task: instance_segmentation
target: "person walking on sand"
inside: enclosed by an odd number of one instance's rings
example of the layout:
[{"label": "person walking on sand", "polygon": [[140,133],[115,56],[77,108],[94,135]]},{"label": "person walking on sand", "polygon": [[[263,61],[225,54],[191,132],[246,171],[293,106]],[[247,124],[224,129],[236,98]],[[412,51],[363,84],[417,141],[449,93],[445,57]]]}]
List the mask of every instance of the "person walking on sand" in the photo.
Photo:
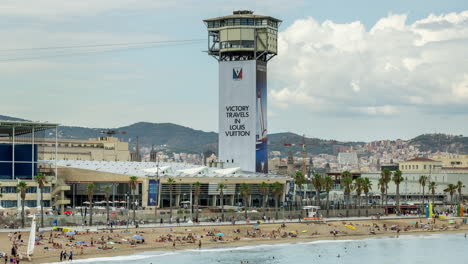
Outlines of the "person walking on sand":
[{"label": "person walking on sand", "polygon": [[[201,239],[200,239],[198,244],[198,248],[201,249],[202,245]],[[466,238],[466,233],[465,236]]]},{"label": "person walking on sand", "polygon": [[69,256],[69,261],[72,261],[73,259],[73,251],[70,251]]},{"label": "person walking on sand", "polygon": [[63,252],[64,254],[63,249],[60,253],[60,263],[63,259]]}]

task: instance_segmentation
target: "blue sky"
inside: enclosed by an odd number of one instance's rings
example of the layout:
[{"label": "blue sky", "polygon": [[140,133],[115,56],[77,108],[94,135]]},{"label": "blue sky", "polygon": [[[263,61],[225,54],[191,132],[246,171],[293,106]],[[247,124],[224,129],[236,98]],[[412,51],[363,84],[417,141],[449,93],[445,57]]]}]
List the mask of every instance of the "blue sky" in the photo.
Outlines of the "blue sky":
[{"label": "blue sky", "polygon": [[[64,124],[94,127],[111,127],[127,125],[139,121],[175,123],[207,131],[217,131],[218,70],[216,61],[205,54],[206,42],[104,53],[82,56],[49,57],[64,51],[50,50],[11,50],[25,48],[206,38],[206,29],[201,19],[228,14],[237,9],[251,9],[260,14],[268,14],[284,20],[280,32],[280,53],[269,65],[269,132],[291,131],[314,137],[348,140],[407,139],[422,133],[442,132],[454,134],[467,134],[468,107],[464,99],[468,99],[468,63],[459,56],[465,52],[468,40],[468,4],[464,1],[298,1],[291,0],[254,1],[195,1],[115,0],[67,2],[56,0],[38,1],[2,1],[0,28],[0,74],[2,81],[2,100],[0,114]],[[43,57],[35,60],[15,60],[23,57]]]}]

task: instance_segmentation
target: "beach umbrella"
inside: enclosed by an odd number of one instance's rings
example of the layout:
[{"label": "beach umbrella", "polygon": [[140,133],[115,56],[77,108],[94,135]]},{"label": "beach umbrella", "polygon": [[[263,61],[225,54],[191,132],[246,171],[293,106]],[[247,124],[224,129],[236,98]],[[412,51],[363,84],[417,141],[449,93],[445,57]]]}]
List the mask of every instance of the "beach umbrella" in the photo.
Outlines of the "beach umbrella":
[{"label": "beach umbrella", "polygon": [[74,231],[70,231],[66,232],[66,235],[76,235],[76,232]]},{"label": "beach umbrella", "polygon": [[117,215],[117,213],[116,212],[112,212],[111,215]]},{"label": "beach umbrella", "polygon": [[138,235],[134,235],[133,238],[139,240],[143,240],[143,237],[142,237]]},{"label": "beach umbrella", "polygon": [[224,234],[222,233],[217,233],[217,236],[224,236]]},{"label": "beach umbrella", "polygon": [[64,214],[69,215],[73,214],[72,213],[71,211],[64,211]]},{"label": "beach umbrella", "polygon": [[416,223],[415,222],[411,222],[410,224],[415,225]]}]

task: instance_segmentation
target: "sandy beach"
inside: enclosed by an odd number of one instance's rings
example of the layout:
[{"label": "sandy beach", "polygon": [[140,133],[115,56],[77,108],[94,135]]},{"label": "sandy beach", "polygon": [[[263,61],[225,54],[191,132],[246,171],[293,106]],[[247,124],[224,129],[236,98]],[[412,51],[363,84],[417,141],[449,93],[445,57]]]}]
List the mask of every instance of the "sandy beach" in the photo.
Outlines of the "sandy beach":
[{"label": "sandy beach", "polygon": [[[42,239],[38,240],[31,262],[24,258],[20,263],[40,263],[59,262],[61,250],[73,251],[73,260],[79,259],[125,255],[148,251],[166,251],[203,248],[226,247],[278,243],[287,243],[303,241],[339,239],[359,239],[380,236],[432,233],[468,233],[468,225],[463,225],[461,219],[457,219],[454,224],[439,220],[433,223],[426,219],[413,219],[330,221],[323,223],[286,223],[284,227],[281,223],[263,223],[258,226],[248,225],[204,226],[178,227],[136,228],[107,230],[100,230],[96,232],[78,232],[73,236],[67,236],[61,232],[42,232]],[[13,233],[0,233],[0,251],[10,254],[14,237]],[[17,241],[19,252],[26,252],[28,233],[21,231],[21,238],[24,242]],[[141,236],[145,241],[135,239],[134,235]],[[223,236],[217,236],[220,232]]]}]

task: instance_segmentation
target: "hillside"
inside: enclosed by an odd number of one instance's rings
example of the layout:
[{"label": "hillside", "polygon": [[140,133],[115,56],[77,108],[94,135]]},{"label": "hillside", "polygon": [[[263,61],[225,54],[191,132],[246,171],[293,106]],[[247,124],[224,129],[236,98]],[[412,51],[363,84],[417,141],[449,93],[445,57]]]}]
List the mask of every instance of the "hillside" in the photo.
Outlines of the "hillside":
[{"label": "hillside", "polygon": [[[216,132],[207,132],[171,123],[159,123],[139,122],[131,125],[115,128],[110,130],[125,131],[126,134],[114,135],[122,140],[130,143],[132,149],[135,145],[137,136],[141,148],[150,149],[153,145],[166,150],[176,152],[199,153],[209,150],[217,152],[218,138]],[[331,140],[326,140],[314,138],[304,138],[297,134],[290,132],[283,133],[273,133],[269,135],[269,151],[280,151],[284,156],[290,151],[297,153],[301,151],[302,146],[284,146],[284,143],[301,144],[305,139],[307,152],[313,154],[337,154],[337,146],[364,144],[364,142],[339,142]],[[409,144],[419,148],[420,151],[441,152],[447,152],[464,154],[468,154],[468,137],[439,134],[424,134],[409,140]],[[90,128],[71,126],[59,126],[59,138],[68,139],[85,139],[105,136],[100,132],[107,128]],[[23,119],[14,117],[0,115],[0,120],[23,121],[28,121]]]},{"label": "hillside", "polygon": [[442,152],[446,152],[464,154],[468,154],[468,137],[460,136],[449,135],[443,134],[424,134],[410,140],[410,144],[418,147],[421,151]]}]

